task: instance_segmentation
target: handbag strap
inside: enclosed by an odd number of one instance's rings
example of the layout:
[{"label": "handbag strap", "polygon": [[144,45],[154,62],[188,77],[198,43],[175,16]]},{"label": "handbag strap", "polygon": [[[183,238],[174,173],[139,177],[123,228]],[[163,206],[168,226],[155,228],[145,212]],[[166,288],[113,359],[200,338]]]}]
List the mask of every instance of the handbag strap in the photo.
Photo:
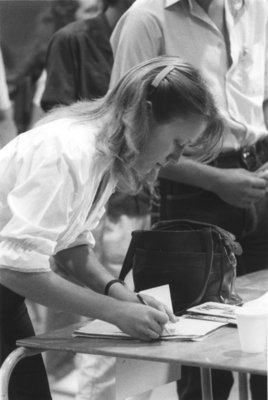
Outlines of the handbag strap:
[{"label": "handbag strap", "polygon": [[119,279],[124,280],[126,276],[132,268],[133,266],[133,259],[135,252],[136,246],[137,248],[138,237],[140,236],[140,232],[138,231],[136,231],[132,233],[132,238],[127,252],[119,275]]},{"label": "handbag strap", "polygon": [[212,229],[208,228],[203,230],[204,237],[207,251],[207,258],[206,262],[207,270],[206,279],[202,289],[198,296],[184,309],[182,310],[178,313],[176,313],[176,315],[180,315],[184,313],[187,309],[192,307],[200,303],[206,292],[210,276],[211,270],[212,270],[213,260],[214,255],[213,244]]}]

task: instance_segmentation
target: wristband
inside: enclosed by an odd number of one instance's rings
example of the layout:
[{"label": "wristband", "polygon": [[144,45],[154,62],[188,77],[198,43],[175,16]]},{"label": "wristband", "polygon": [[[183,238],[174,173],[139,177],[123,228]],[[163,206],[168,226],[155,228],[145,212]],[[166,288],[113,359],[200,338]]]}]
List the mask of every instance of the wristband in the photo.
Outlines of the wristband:
[{"label": "wristband", "polygon": [[114,284],[117,283],[123,284],[121,285],[125,286],[125,285],[124,281],[123,281],[119,279],[114,279],[110,281],[106,284],[104,291],[104,295],[108,295],[110,287]]}]

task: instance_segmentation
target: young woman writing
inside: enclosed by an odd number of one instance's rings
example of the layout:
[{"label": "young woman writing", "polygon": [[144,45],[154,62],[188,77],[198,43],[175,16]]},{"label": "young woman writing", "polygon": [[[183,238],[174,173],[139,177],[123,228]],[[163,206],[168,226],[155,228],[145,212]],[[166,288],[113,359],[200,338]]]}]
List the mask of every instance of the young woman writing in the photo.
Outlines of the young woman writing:
[{"label": "young woman writing", "polygon": [[[0,151],[0,266],[2,362],[14,348],[16,340],[34,334],[23,300],[28,298],[43,305],[94,318],[98,318],[115,324],[133,337],[145,340],[157,339],[166,323],[174,314],[153,298],[146,296],[142,305],[137,295],[108,273],[94,255],[94,239],[91,232],[96,226],[103,213],[105,204],[115,188],[133,194],[146,184],[152,189],[160,167],[170,162],[177,162],[183,151],[196,157],[213,156],[221,140],[222,125],[212,98],[198,72],[178,57],[159,57],[134,67],[122,79],[105,97],[92,102],[81,102],[55,109],[33,129],[20,135]],[[28,361],[27,373],[15,375],[13,389],[20,393],[22,385],[30,393],[27,398],[50,399],[41,358],[32,356]],[[67,279],[53,272],[53,258],[60,265]]]}]

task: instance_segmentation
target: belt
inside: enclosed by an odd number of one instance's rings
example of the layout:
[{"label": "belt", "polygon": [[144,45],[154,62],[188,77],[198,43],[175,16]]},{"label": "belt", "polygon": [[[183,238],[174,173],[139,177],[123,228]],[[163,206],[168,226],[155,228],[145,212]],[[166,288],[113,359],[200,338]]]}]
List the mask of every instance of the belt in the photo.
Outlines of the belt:
[{"label": "belt", "polygon": [[219,155],[217,159],[212,162],[212,165],[222,168],[227,167],[225,168],[236,167],[241,167],[251,171],[255,171],[256,170],[265,163],[268,162],[268,135],[263,139],[261,139],[252,145],[241,147],[240,149],[223,152]]}]

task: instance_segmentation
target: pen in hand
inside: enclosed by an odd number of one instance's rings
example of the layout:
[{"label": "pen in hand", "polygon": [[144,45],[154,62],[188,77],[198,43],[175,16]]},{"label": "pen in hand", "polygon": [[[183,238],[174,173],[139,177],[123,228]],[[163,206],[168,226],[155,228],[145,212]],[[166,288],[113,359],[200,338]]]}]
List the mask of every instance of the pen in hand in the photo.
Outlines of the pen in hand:
[{"label": "pen in hand", "polygon": [[139,293],[137,293],[137,297],[140,303],[144,305],[148,306],[148,304],[144,299]]},{"label": "pen in hand", "polygon": [[[168,313],[167,312],[167,310],[161,310],[165,312],[168,314],[168,316],[170,321],[169,324],[170,325],[175,323],[178,322],[178,318],[170,312],[171,313]],[[146,301],[140,294],[141,293],[136,293],[136,295],[140,303],[144,305],[149,306],[149,305]]]}]

